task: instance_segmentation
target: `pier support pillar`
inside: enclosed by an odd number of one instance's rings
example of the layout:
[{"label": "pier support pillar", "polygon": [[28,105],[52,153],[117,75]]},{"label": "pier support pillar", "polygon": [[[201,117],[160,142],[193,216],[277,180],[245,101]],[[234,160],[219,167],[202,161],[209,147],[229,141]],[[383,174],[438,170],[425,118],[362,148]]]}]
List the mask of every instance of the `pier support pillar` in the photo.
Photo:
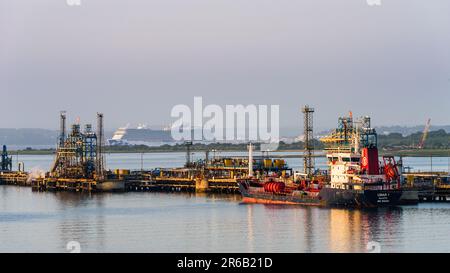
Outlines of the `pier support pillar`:
[{"label": "pier support pillar", "polygon": [[207,179],[203,178],[200,178],[196,179],[196,192],[202,193],[203,192],[207,192],[209,189],[209,183]]}]

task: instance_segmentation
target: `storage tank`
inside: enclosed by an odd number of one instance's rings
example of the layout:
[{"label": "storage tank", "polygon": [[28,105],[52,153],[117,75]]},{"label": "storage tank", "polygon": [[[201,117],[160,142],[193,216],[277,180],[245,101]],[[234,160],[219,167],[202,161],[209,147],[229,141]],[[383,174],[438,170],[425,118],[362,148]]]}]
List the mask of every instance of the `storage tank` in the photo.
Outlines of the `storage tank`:
[{"label": "storage tank", "polygon": [[264,159],[264,167],[267,168],[272,168],[273,164],[272,160],[270,159]]},{"label": "storage tank", "polygon": [[225,159],[224,162],[225,167],[232,167],[233,166],[233,162],[232,159]]},{"label": "storage tank", "polygon": [[119,171],[119,175],[129,175],[130,174],[130,170],[124,169],[120,169]]},{"label": "storage tank", "polygon": [[284,168],[285,164],[285,160],[280,159],[276,159],[274,163],[275,167],[279,168],[281,168],[279,169]]}]

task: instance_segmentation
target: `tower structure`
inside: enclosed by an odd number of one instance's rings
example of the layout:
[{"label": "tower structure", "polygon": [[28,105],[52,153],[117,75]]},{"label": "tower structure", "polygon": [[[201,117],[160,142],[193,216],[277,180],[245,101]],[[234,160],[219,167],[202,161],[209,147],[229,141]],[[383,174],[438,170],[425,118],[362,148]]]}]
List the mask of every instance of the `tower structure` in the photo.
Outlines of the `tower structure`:
[{"label": "tower structure", "polygon": [[103,128],[103,114],[97,114],[97,132],[94,131],[91,124],[86,124],[83,130],[79,123],[72,125],[70,132],[66,133],[66,116],[65,112],[61,112],[60,119],[60,135],[55,159],[50,172],[50,176],[54,178],[75,179],[95,179],[100,180],[104,178],[103,137],[104,137]]},{"label": "tower structure", "polygon": [[104,119],[103,121],[104,116],[103,113],[97,113],[97,147],[96,145],[97,150],[96,167],[96,171],[97,179],[101,179],[100,180],[104,179],[105,164],[104,159]]},{"label": "tower structure", "polygon": [[313,155],[314,151],[314,147],[313,124],[313,114],[315,110],[307,105],[302,108],[304,116],[304,173],[308,176],[312,176],[314,173],[314,160]]}]

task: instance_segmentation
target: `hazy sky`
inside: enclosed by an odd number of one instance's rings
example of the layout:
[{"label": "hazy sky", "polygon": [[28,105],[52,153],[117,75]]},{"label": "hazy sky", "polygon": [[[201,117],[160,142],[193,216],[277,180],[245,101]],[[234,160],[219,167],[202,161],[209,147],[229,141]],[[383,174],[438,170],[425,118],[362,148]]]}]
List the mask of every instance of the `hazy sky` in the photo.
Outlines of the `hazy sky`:
[{"label": "hazy sky", "polygon": [[66,109],[72,122],[79,115],[83,121],[94,121],[96,111],[104,112],[108,129],[132,123],[162,124],[171,122],[170,111],[175,104],[193,104],[193,96],[203,96],[205,103],[223,104],[280,104],[281,126],[301,127],[300,105],[307,104],[316,107],[315,124],[320,127],[333,127],[338,116],[352,110],[357,115],[371,115],[375,125],[422,124],[431,116],[434,124],[450,124],[450,0],[382,0],[382,6],[368,6],[365,0],[81,0],[81,6],[69,7],[64,0],[0,0],[0,127],[29,127],[58,128],[58,111]]}]

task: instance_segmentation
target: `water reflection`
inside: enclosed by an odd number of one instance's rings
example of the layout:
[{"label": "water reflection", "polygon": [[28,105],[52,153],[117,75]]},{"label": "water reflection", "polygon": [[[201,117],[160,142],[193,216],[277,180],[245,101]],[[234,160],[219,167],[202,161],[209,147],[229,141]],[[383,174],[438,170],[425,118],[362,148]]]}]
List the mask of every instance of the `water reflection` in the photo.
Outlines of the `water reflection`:
[{"label": "water reflection", "polygon": [[80,241],[83,252],[366,252],[367,243],[373,241],[381,243],[381,252],[430,251],[450,251],[450,237],[446,236],[450,225],[450,204],[425,204],[394,209],[362,210],[317,208],[313,207],[260,205],[242,205],[240,195],[181,193],[152,193],[96,194],[54,193],[36,193],[27,188],[1,186],[0,191],[0,252],[66,252],[66,244],[70,241]]},{"label": "water reflection", "polygon": [[351,229],[352,225],[350,217],[350,210],[332,209],[331,208],[329,218],[330,216],[330,226],[329,230],[330,234],[329,238],[329,248],[331,252],[350,252],[349,242],[351,241],[352,233]]},{"label": "water reflection", "polygon": [[[329,219],[330,226],[329,231],[330,233],[329,248],[331,252],[366,252],[367,244],[372,241],[378,242],[383,241],[385,245],[389,246],[389,244],[394,238],[400,240],[399,231],[401,227],[402,208],[384,208],[376,210],[331,209]],[[401,244],[403,242],[397,242]]]},{"label": "water reflection", "polygon": [[[365,210],[334,208],[333,209],[295,206],[261,205],[245,205],[247,221],[247,251],[253,251],[259,247],[259,251],[276,252],[367,252],[366,245],[372,241],[383,241],[387,247],[391,247],[391,241],[395,239],[398,244],[402,244],[401,238],[402,232],[402,208],[396,208],[373,210]],[[265,235],[261,238],[256,233],[262,229]]]},{"label": "water reflection", "polygon": [[68,192],[55,192],[54,195],[57,207],[61,212],[61,216],[57,223],[55,232],[58,232],[59,244],[59,251],[66,252],[66,246],[68,242],[75,241],[80,243],[83,251],[101,251],[105,245],[105,229],[104,231],[105,221],[104,200],[109,194],[70,193]]},{"label": "water reflection", "polygon": [[304,252],[312,252],[314,248],[313,243],[313,238],[315,231],[313,217],[312,213],[314,209],[310,208],[308,208],[304,210],[304,216],[303,220],[304,226],[304,231],[305,247]]},{"label": "water reflection", "polygon": [[399,207],[397,208],[386,208],[380,209],[376,211],[371,211],[366,214],[368,224],[367,225],[370,231],[371,238],[369,239],[372,241],[383,242],[385,249],[389,248],[394,244],[404,244],[403,240],[405,231],[403,230],[404,226],[403,220],[403,208]]},{"label": "water reflection", "polygon": [[254,247],[254,239],[255,241],[254,235],[254,231],[253,210],[253,206],[246,206],[247,210],[247,245],[249,252],[255,252]]}]

